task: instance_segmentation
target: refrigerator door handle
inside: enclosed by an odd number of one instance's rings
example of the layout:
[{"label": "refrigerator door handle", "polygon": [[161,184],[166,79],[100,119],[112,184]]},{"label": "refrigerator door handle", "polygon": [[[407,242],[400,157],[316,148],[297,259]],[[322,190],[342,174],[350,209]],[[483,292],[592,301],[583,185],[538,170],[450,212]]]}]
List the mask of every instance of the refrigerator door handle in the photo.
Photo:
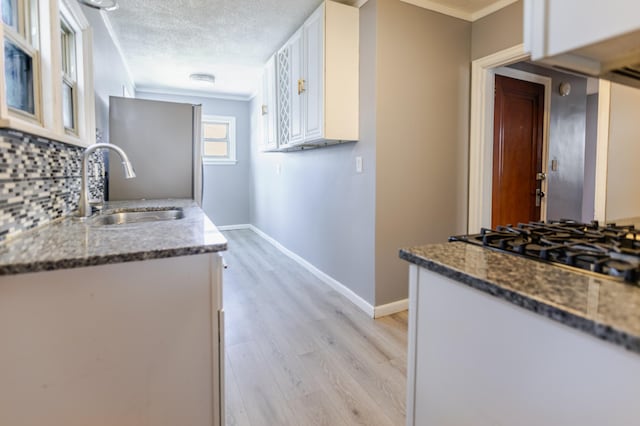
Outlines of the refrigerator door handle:
[{"label": "refrigerator door handle", "polygon": [[193,198],[201,208],[202,206],[204,180],[204,168],[202,160],[202,109],[201,105],[193,105]]}]

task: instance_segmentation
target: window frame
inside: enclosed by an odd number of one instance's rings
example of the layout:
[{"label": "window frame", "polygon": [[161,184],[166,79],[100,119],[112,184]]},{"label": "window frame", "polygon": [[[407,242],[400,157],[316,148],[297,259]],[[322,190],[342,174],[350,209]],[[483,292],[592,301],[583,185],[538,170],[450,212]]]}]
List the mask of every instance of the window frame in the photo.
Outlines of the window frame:
[{"label": "window frame", "polygon": [[[78,111],[79,106],[78,95],[78,48],[82,48],[78,40],[82,35],[69,20],[69,15],[66,9],[61,6],[59,19],[61,35],[60,55],[61,59],[61,108],[64,108],[63,96],[65,84],[71,88],[71,100],[73,127],[66,127],[64,123],[64,110],[61,110],[62,114],[62,126],[65,132],[73,136],[78,136],[79,132]],[[69,35],[65,38],[61,33]],[[72,49],[68,49],[71,45]],[[67,41],[67,46],[64,45]]]},{"label": "window frame", "polygon": [[[233,165],[237,164],[236,147],[237,136],[236,133],[236,117],[232,116],[203,115],[202,118],[202,129],[201,133],[202,143],[202,161],[204,165]],[[228,136],[227,140],[228,146],[228,157],[207,156],[204,154],[206,141],[204,137],[205,128],[206,124],[226,124],[228,127]]]},{"label": "window frame", "polygon": [[[0,126],[77,146],[86,147],[95,142],[95,101],[93,71],[93,54],[92,29],[79,3],[75,0],[17,0],[22,8],[20,20],[11,26],[0,20],[0,67],[3,71],[0,75]],[[34,77],[34,114],[9,106],[5,95],[7,90],[5,71],[5,41],[17,46],[31,58]],[[75,133],[66,131],[63,123],[62,106],[62,71],[60,25],[61,12],[67,19],[67,23],[75,30],[76,62],[76,82]],[[31,49],[25,49],[25,43],[37,51],[35,58]],[[25,104],[26,109],[30,109],[31,104]],[[25,37],[19,35],[21,30]]]},{"label": "window frame", "polygon": [[[41,56],[39,35],[40,37],[39,14],[40,12],[36,5],[36,10],[32,10],[33,6],[31,0],[16,0],[16,28],[6,23],[1,19],[0,20],[2,27],[2,45],[0,49],[3,59],[2,79],[4,83],[0,89],[2,90],[2,96],[6,98],[7,83],[5,71],[6,64],[4,64],[5,45],[5,41],[8,41],[31,58],[33,101],[33,113],[6,104],[7,113],[16,117],[38,125],[43,125],[42,104],[42,95],[41,97],[42,83]],[[34,24],[37,27],[35,35],[32,27]]]},{"label": "window frame", "polygon": [[[60,34],[63,22],[74,34],[73,40],[75,55],[75,66],[74,75],[70,76],[65,71],[62,55],[63,49],[60,35],[55,42],[57,46],[54,50],[56,57],[53,57],[55,77],[51,83],[56,87],[57,99],[54,103],[56,107],[53,112],[55,119],[55,128],[59,131],[77,141],[76,144],[87,145],[94,143],[95,137],[94,99],[93,86],[93,63],[84,59],[92,57],[92,45],[91,28],[78,3],[72,0],[58,0],[58,12],[55,21],[55,27],[56,34]],[[63,86],[65,82],[73,83],[72,90],[74,129],[70,129],[64,126],[63,115]]]}]

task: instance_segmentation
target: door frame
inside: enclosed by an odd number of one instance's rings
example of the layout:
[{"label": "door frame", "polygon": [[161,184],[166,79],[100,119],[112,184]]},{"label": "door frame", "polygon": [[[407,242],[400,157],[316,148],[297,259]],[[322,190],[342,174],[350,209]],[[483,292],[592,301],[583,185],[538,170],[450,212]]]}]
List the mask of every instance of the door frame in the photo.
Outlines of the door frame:
[{"label": "door frame", "polygon": [[[549,118],[551,94],[551,78],[511,69],[507,71],[497,69],[504,66],[530,59],[530,54],[525,51],[523,43],[512,47],[472,61],[469,168],[468,233],[478,233],[482,227],[491,227],[491,209],[493,154],[493,135],[495,76],[496,72],[502,75],[543,84],[545,89],[544,125],[543,140],[543,171],[547,173]],[[541,220],[546,220],[546,201],[543,197],[543,202],[541,206]],[[542,187],[543,192],[547,193],[547,181],[545,180]]]}]

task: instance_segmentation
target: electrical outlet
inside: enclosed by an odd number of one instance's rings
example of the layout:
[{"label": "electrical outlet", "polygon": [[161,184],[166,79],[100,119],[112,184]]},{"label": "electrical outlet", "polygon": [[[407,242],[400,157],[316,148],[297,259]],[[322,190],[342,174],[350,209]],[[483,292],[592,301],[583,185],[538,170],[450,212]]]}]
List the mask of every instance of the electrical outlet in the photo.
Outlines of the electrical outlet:
[{"label": "electrical outlet", "polygon": [[279,162],[276,166],[276,174],[278,175],[282,174],[281,173],[282,168],[280,163]]},{"label": "electrical outlet", "polygon": [[356,173],[362,173],[363,169],[363,164],[362,157],[360,156],[356,156],[355,159]]}]

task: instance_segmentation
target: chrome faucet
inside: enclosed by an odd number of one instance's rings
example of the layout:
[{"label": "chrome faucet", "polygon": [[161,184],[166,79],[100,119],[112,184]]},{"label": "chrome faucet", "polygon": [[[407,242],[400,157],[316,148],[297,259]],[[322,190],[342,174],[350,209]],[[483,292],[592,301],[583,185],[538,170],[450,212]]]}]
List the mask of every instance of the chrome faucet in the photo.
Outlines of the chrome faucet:
[{"label": "chrome faucet", "polygon": [[89,199],[88,157],[94,152],[99,149],[110,149],[118,153],[121,158],[124,169],[125,178],[129,179],[137,177],[136,176],[134,169],[125,152],[119,147],[115,145],[107,143],[96,143],[86,148],[82,156],[81,171],[81,177],[82,179],[78,210],[78,216],[83,217],[88,217],[92,214]]}]

